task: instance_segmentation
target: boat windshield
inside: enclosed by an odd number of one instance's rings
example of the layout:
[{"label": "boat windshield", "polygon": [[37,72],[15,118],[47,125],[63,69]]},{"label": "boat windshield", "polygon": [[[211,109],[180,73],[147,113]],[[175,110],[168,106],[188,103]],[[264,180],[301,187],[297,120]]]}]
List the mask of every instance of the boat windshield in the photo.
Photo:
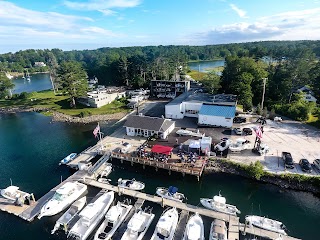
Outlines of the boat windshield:
[{"label": "boat windshield", "polygon": [[66,195],[61,194],[56,192],[53,197],[52,199],[54,200],[61,201],[65,199]]}]

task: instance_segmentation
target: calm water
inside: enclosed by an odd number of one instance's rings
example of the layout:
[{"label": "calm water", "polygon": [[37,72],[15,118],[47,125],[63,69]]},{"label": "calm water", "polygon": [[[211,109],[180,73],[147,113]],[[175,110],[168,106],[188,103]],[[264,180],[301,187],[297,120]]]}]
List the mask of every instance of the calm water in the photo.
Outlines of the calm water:
[{"label": "calm water", "polygon": [[50,79],[49,74],[45,73],[38,73],[40,74],[35,74],[31,75],[31,80],[29,81],[25,80],[27,79],[22,79],[22,77],[17,78],[13,79],[13,82],[15,85],[13,92],[14,93],[29,92],[45,90],[53,88],[52,87]]},{"label": "calm water", "polygon": [[[29,192],[33,192],[38,199],[59,182],[61,177],[65,178],[73,173],[63,166],[58,166],[58,161],[71,152],[78,152],[95,143],[92,132],[95,125],[71,125],[64,123],[50,123],[51,119],[35,112],[16,114],[0,115],[0,160],[1,164],[0,173],[0,188],[8,186],[11,178],[14,184]],[[198,206],[200,197],[209,197],[221,192],[231,204],[236,204],[243,214],[240,215],[242,222],[246,214],[255,214],[268,216],[283,221],[290,231],[290,235],[304,239],[318,239],[318,229],[320,218],[320,199],[306,193],[291,191],[284,191],[272,185],[260,184],[240,177],[221,174],[213,174],[204,176],[199,183],[192,177],[183,177],[178,174],[169,175],[164,171],[155,172],[153,168],[146,168],[144,172],[141,166],[136,165],[132,167],[127,163],[122,165],[114,161],[114,170],[110,176],[114,184],[119,177],[134,178],[146,182],[146,192],[154,193],[157,186],[176,185],[188,198],[188,202]],[[12,215],[0,212],[0,223],[1,239],[11,240],[24,239],[36,240],[51,239],[66,239],[65,234],[51,235],[50,233],[55,221],[59,216],[50,217],[28,223]],[[110,134],[115,129],[115,125],[102,125],[102,131],[106,134]],[[152,205],[157,216],[153,222],[154,226],[162,211],[160,206]],[[89,196],[93,196],[98,190],[90,189]],[[210,222],[205,217],[206,228],[208,232]],[[145,239],[152,234],[154,228],[150,228]]]},{"label": "calm water", "polygon": [[213,61],[205,61],[193,62],[189,62],[188,65],[191,70],[194,70],[202,72],[207,72],[212,71],[212,68],[217,67],[224,66],[225,62],[224,60],[215,60]]}]

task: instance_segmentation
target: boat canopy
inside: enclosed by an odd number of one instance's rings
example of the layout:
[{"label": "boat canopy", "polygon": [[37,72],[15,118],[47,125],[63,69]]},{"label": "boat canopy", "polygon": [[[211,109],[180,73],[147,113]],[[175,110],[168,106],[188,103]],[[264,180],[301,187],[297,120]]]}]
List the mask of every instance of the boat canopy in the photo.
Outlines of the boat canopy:
[{"label": "boat canopy", "polygon": [[170,155],[170,152],[171,154],[173,148],[168,146],[156,145],[154,145],[151,150],[153,153],[157,153],[161,154]]},{"label": "boat canopy", "polygon": [[191,240],[196,240],[200,239],[199,236],[201,236],[201,227],[196,223],[195,222],[192,226],[190,223],[190,226],[188,230],[188,239]]},{"label": "boat canopy", "polygon": [[110,207],[112,208],[110,209],[105,217],[107,219],[111,222],[113,222],[117,221],[120,215],[121,215],[121,210],[122,212],[121,206],[112,206],[114,207]]},{"label": "boat canopy", "polygon": [[70,192],[71,191],[76,188],[76,183],[72,182],[68,182],[66,183],[62,186],[56,190],[57,193],[63,195],[69,194]]},{"label": "boat canopy", "polygon": [[146,219],[146,216],[142,215],[141,212],[137,214],[130,220],[130,222],[128,224],[128,228],[130,228],[130,230],[135,232],[139,232],[144,223]]},{"label": "boat canopy", "polygon": [[196,148],[196,149],[200,148],[200,141],[198,140],[191,140],[189,144],[189,148]]},{"label": "boat canopy", "polygon": [[226,198],[221,196],[214,196],[213,198],[214,202],[216,202],[222,204],[226,204]]},{"label": "boat canopy", "polygon": [[103,208],[104,204],[105,206],[104,202],[101,201],[97,202],[96,200],[96,202],[88,204],[82,211],[79,215],[88,221],[91,221],[96,215],[100,213],[100,212]]},{"label": "boat canopy", "polygon": [[19,190],[19,187],[15,186],[11,186],[7,187],[6,189],[4,189],[6,193],[12,194],[17,193],[15,192]]},{"label": "boat canopy", "polygon": [[178,189],[177,187],[171,186],[168,188],[168,192],[172,195],[176,193],[177,193]]}]

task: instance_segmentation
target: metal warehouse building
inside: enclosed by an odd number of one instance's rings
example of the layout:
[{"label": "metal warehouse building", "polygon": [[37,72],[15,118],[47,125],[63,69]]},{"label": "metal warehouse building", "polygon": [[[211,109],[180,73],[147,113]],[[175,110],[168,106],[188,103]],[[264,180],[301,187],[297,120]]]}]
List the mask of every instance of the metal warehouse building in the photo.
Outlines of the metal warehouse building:
[{"label": "metal warehouse building", "polygon": [[183,94],[176,98],[165,106],[165,117],[173,119],[181,119],[185,117],[194,117],[198,118],[198,125],[211,126],[232,127],[233,121],[234,116],[235,118],[236,106],[236,96],[229,94],[223,94],[213,95],[196,91],[190,91]]}]

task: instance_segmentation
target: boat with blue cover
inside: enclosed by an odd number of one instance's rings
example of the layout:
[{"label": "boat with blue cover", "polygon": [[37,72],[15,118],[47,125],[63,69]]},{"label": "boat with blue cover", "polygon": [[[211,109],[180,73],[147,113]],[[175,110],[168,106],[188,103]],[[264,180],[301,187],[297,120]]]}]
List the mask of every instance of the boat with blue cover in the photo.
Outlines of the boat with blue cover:
[{"label": "boat with blue cover", "polygon": [[75,158],[77,155],[77,153],[72,153],[70,154],[60,161],[59,165],[63,164],[67,164],[68,163],[74,159],[75,159]]},{"label": "boat with blue cover", "polygon": [[185,198],[184,194],[178,192],[178,188],[173,186],[171,186],[168,188],[158,187],[155,193],[161,197],[176,201],[182,202],[186,199]]}]

